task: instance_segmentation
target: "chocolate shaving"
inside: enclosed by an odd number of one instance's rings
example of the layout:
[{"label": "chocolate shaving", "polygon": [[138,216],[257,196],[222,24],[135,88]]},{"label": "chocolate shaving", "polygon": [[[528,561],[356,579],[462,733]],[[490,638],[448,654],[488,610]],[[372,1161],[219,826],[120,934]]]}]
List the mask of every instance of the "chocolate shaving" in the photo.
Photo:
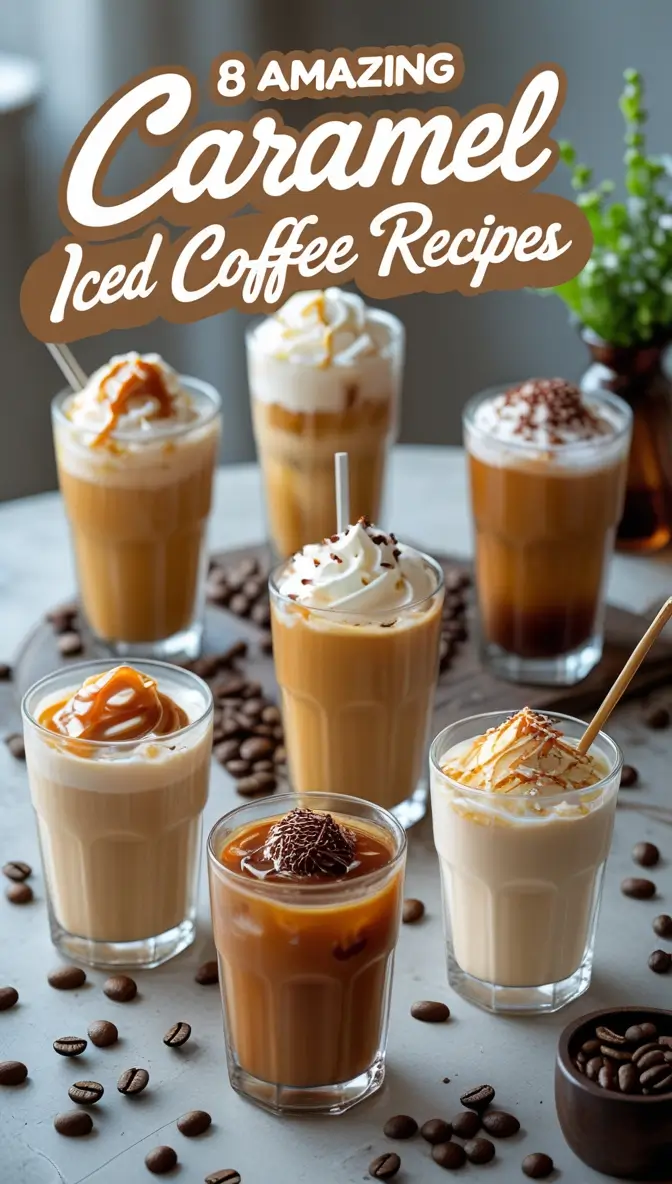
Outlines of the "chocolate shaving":
[{"label": "chocolate shaving", "polygon": [[336,554],[331,552],[329,558],[337,563],[341,564],[343,563],[343,559]]},{"label": "chocolate shaving", "polygon": [[294,601],[298,600],[298,594],[296,594],[288,593],[288,597],[289,599]]},{"label": "chocolate shaving", "polygon": [[380,565],[383,568],[391,569],[393,568],[393,564],[386,562],[381,562]]},{"label": "chocolate shaving", "polygon": [[584,402],[580,389],[575,385],[559,378],[548,379],[532,379],[508,390],[504,397],[504,406],[522,405],[526,408],[515,429],[516,433],[527,439],[533,439],[537,428],[536,413],[540,407],[546,407],[546,417],[544,424],[549,434],[550,444],[562,444],[561,429],[588,429],[591,434],[601,434],[601,425],[599,419]]},{"label": "chocolate shaving", "polygon": [[337,823],[330,814],[317,813],[309,809],[295,808],[272,826],[263,849],[264,858],[271,862],[277,874],[289,876],[339,876],[345,874],[353,863],[356,847],[356,838],[353,832]]},{"label": "chocolate shaving", "polygon": [[393,555],[395,559],[399,559],[401,555],[401,553],[400,549],[395,547],[393,551]]},{"label": "chocolate shaving", "polygon": [[315,567],[318,568],[319,568],[320,564],[320,560],[316,558],[314,558],[313,561]]},{"label": "chocolate shaving", "polygon": [[315,582],[311,579],[307,578],[302,578],[301,580],[301,584],[304,585],[311,585]]},{"label": "chocolate shaving", "polygon": [[335,543],[339,541],[339,537],[341,537],[337,534],[333,534],[335,535],[330,536],[329,540],[325,540],[325,542],[328,541]]}]

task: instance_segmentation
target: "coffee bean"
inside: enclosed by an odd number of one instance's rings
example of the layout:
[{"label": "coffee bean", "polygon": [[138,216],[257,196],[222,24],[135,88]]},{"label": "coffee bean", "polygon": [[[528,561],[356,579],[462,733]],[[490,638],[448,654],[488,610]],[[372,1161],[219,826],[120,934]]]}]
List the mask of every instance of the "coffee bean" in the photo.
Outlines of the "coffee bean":
[{"label": "coffee bean", "polygon": [[5,736],[5,743],[11,754],[16,760],[25,760],[25,747],[23,738],[20,734],[12,733]]},{"label": "coffee bean", "polygon": [[78,613],[79,606],[75,603],[70,603],[58,606],[46,614],[46,619],[52,626],[54,632],[59,633],[71,628],[72,624]]},{"label": "coffee bean", "polygon": [[248,598],[241,593],[236,593],[231,598],[229,605],[229,610],[238,616],[244,617],[248,615],[250,608],[250,604]]},{"label": "coffee bean", "polygon": [[241,708],[242,714],[253,723],[257,723],[261,722],[261,716],[265,706],[265,701],[261,696],[244,700]]},{"label": "coffee bean", "polygon": [[12,678],[12,670],[11,666],[4,662],[0,662],[0,681],[10,681]]},{"label": "coffee bean", "polygon": [[645,722],[650,729],[657,730],[661,730],[667,728],[670,723],[670,711],[664,707],[659,707],[648,713],[645,718]]},{"label": "coffee bean", "polygon": [[0,1085],[7,1085],[12,1086],[20,1084],[24,1082],[28,1075],[28,1069],[22,1062],[10,1060],[0,1062]]},{"label": "coffee bean", "polygon": [[597,1039],[591,1039],[586,1041],[585,1041],[580,1050],[589,1059],[599,1053],[601,1042]]},{"label": "coffee bean", "polygon": [[553,1160],[547,1154],[535,1152],[527,1155],[522,1162],[522,1170],[524,1174],[533,1179],[540,1179],[548,1177],[554,1170]]},{"label": "coffee bean", "polygon": [[240,696],[246,686],[246,681],[242,676],[236,675],[229,675],[213,684],[212,691],[214,697],[217,701],[230,699]]},{"label": "coffee bean", "polygon": [[670,1075],[670,1065],[664,1062],[660,1064],[653,1065],[640,1074],[640,1084],[643,1088],[650,1088],[658,1083],[665,1082]]},{"label": "coffee bean", "polygon": [[203,1133],[210,1127],[212,1120],[210,1114],[202,1110],[193,1110],[185,1114],[178,1119],[176,1124],[179,1131],[187,1137],[195,1137]]},{"label": "coffee bean", "polygon": [[495,1090],[490,1084],[484,1084],[470,1090],[460,1096],[460,1101],[463,1106],[480,1114],[491,1104],[495,1096]]},{"label": "coffee bean", "polygon": [[632,1057],[632,1051],[624,1048],[617,1048],[607,1045],[602,1045],[600,1048],[600,1052],[606,1057],[608,1057],[620,1063],[625,1063],[631,1061]]},{"label": "coffee bean", "polygon": [[22,905],[32,902],[34,896],[32,887],[26,882],[20,882],[18,883],[13,883],[6,889],[5,896],[10,903],[17,905]]},{"label": "coffee bean", "polygon": [[240,748],[240,740],[231,738],[225,739],[214,747],[213,754],[218,763],[225,765],[230,761],[238,759]]},{"label": "coffee bean", "polygon": [[195,981],[201,985],[211,985],[218,982],[218,966],[217,961],[212,960],[203,963],[198,969],[195,976]]},{"label": "coffee bean", "polygon": [[638,1044],[644,1041],[651,1041],[657,1039],[657,1029],[655,1024],[648,1022],[643,1022],[645,1023],[633,1025],[626,1030],[625,1035],[626,1039],[632,1043]]},{"label": "coffee bean", "polygon": [[621,1092],[626,1093],[633,1093],[637,1091],[639,1084],[638,1072],[636,1066],[631,1063],[619,1065],[618,1074],[618,1085]]},{"label": "coffee bean", "polygon": [[[401,1165],[401,1161],[398,1155],[394,1153],[385,1153],[375,1158],[369,1165],[368,1170],[370,1176],[376,1179],[386,1180],[391,1178],[398,1172]],[[219,1179],[215,1181],[208,1177],[205,1184],[219,1184]],[[241,1180],[239,1176],[236,1184]]]},{"label": "coffee bean", "polygon": [[241,1184],[241,1175],[234,1169],[221,1169],[208,1175],[205,1179],[204,1184]]},{"label": "coffee bean", "polygon": [[656,950],[649,956],[648,965],[651,970],[658,974],[665,974],[669,971],[672,964],[672,955],[666,951]]},{"label": "coffee bean", "polygon": [[134,1095],[143,1091],[146,1087],[149,1081],[149,1074],[145,1069],[132,1067],[126,1070],[121,1074],[117,1082],[117,1088],[119,1092],[125,1095]]},{"label": "coffee bean", "polygon": [[93,1122],[91,1116],[88,1112],[80,1110],[73,1110],[56,1115],[53,1122],[54,1127],[59,1134],[70,1137],[79,1137],[84,1136],[90,1133],[93,1127]]},{"label": "coffee bean", "polygon": [[116,1043],[118,1039],[118,1031],[116,1027],[112,1022],[104,1020],[98,1020],[91,1023],[88,1029],[88,1036],[94,1045],[101,1048],[108,1047]]},{"label": "coffee bean", "polygon": [[435,1145],[432,1149],[432,1158],[441,1167],[447,1169],[456,1169],[462,1167],[466,1161],[466,1154],[464,1148],[459,1144],[451,1142],[444,1142],[446,1143]]},{"label": "coffee bean", "polygon": [[662,1078],[653,1084],[653,1090],[657,1093],[664,1093],[672,1090],[672,1072],[668,1063],[666,1066],[668,1074],[665,1078]]},{"label": "coffee bean", "polygon": [[256,773],[238,781],[236,788],[237,793],[243,796],[253,796],[270,794],[276,789],[277,783],[276,777],[269,773]]},{"label": "coffee bean", "polygon": [[478,1165],[485,1164],[491,1161],[495,1155],[495,1146],[490,1140],[483,1138],[475,1138],[464,1143],[464,1151],[469,1162]]},{"label": "coffee bean", "polygon": [[273,752],[275,746],[270,739],[262,737],[252,737],[243,741],[240,747],[240,754],[242,759],[250,761],[261,759]]},{"label": "coffee bean", "polygon": [[620,785],[624,788],[629,788],[633,787],[637,784],[639,776],[638,771],[634,766],[625,763],[622,767]]},{"label": "coffee bean", "polygon": [[628,877],[621,882],[621,890],[624,895],[637,899],[643,900],[652,898],[656,893],[656,887],[654,883],[647,879],[632,877]]},{"label": "coffee bean", "polygon": [[145,1155],[145,1164],[148,1170],[154,1174],[164,1174],[172,1170],[177,1165],[177,1154],[171,1147],[164,1145],[155,1147]]},{"label": "coffee bean", "polygon": [[658,1051],[660,1047],[659,1043],[651,1042],[641,1046],[634,1051],[632,1059],[634,1064],[639,1065],[640,1061],[651,1051]]},{"label": "coffee bean", "polygon": [[0,987],[0,1011],[10,1010],[18,1002],[19,996],[15,988],[9,986],[4,987]]},{"label": "coffee bean", "polygon": [[70,990],[80,988],[86,980],[86,973],[82,968],[70,965],[66,965],[58,968],[50,973],[47,980],[50,986],[59,990]]},{"label": "coffee bean", "polygon": [[100,1083],[93,1081],[85,1080],[76,1082],[68,1089],[68,1095],[73,1102],[84,1105],[92,1105],[98,1102],[102,1097],[104,1093],[104,1088]]},{"label": "coffee bean", "polygon": [[262,689],[261,684],[257,681],[251,680],[247,680],[243,693],[244,698],[258,698],[262,696]]},{"label": "coffee bean", "polygon": [[425,912],[425,908],[424,904],[421,900],[413,898],[407,898],[403,903],[403,910],[402,919],[405,924],[411,924],[415,923],[423,918]]},{"label": "coffee bean", "polygon": [[29,864],[18,860],[14,860],[6,863],[2,869],[4,875],[11,880],[15,882],[21,882],[27,879],[32,874],[32,869]]},{"label": "coffee bean", "polygon": [[450,1124],[455,1135],[466,1140],[471,1139],[475,1136],[481,1125],[481,1120],[479,1114],[473,1110],[464,1110],[453,1117]]},{"label": "coffee bean", "polygon": [[672,1036],[662,1035],[658,1037],[658,1044],[666,1049],[672,1050]]},{"label": "coffee bean", "polygon": [[251,612],[251,618],[256,624],[262,628],[267,628],[270,623],[271,616],[269,603],[264,602],[254,605]]},{"label": "coffee bean", "polygon": [[262,591],[262,584],[256,579],[249,579],[244,584],[242,590],[243,594],[249,598],[249,600],[253,602],[257,600]]},{"label": "coffee bean", "polygon": [[596,1029],[596,1038],[603,1044],[616,1047],[622,1047],[626,1045],[627,1041],[625,1036],[614,1032],[610,1029],[604,1026],[598,1026]]},{"label": "coffee bean", "polygon": [[635,862],[644,867],[653,867],[659,862],[660,856],[659,848],[650,842],[638,842],[634,847],[632,853],[632,857]]},{"label": "coffee bean", "polygon": [[188,1041],[191,1035],[191,1026],[185,1022],[178,1022],[171,1027],[165,1034],[163,1038],[163,1043],[171,1047],[180,1047]]},{"label": "coffee bean", "polygon": [[67,1036],[55,1039],[53,1045],[54,1050],[60,1055],[68,1057],[75,1057],[81,1055],[85,1050],[87,1046],[87,1042],[85,1039],[73,1036]]},{"label": "coffee bean", "polygon": [[436,1144],[449,1141],[452,1135],[452,1128],[450,1124],[439,1118],[433,1118],[425,1122],[420,1129],[421,1136],[431,1144]]},{"label": "coffee bean", "polygon": [[269,631],[265,631],[261,636],[259,642],[259,647],[262,653],[270,655],[273,651],[273,646],[272,633]]},{"label": "coffee bean", "polygon": [[617,1073],[613,1063],[607,1060],[600,1069],[598,1075],[597,1079],[599,1086],[606,1090],[611,1090],[616,1088],[617,1078]]},{"label": "coffee bean", "polygon": [[418,1129],[418,1123],[410,1116],[401,1114],[388,1119],[384,1126],[383,1131],[386,1137],[393,1139],[407,1139],[413,1137],[416,1133]]},{"label": "coffee bean", "polygon": [[117,975],[107,979],[103,985],[103,990],[105,995],[112,1000],[121,1003],[128,1002],[135,998],[137,991],[137,985],[133,979],[125,975]]},{"label": "coffee bean", "polygon": [[661,914],[655,918],[652,924],[655,933],[659,936],[666,939],[672,940],[672,917],[665,914]]},{"label": "coffee bean", "polygon": [[450,1016],[450,1011],[447,1005],[438,1001],[422,1000],[416,1002],[412,1005],[410,1010],[412,1017],[423,1022],[433,1023],[446,1022]]},{"label": "coffee bean", "polygon": [[520,1128],[520,1122],[516,1117],[506,1112],[498,1111],[487,1111],[482,1118],[482,1124],[488,1133],[498,1138],[507,1138],[517,1133]]},{"label": "coffee bean", "polygon": [[272,761],[268,760],[261,760],[255,762],[252,766],[252,772],[256,774],[261,773],[273,773],[274,769],[274,765]]},{"label": "coffee bean", "polygon": [[262,721],[269,724],[279,724],[281,721],[281,714],[279,709],[274,703],[269,705],[265,706],[262,712]]},{"label": "coffee bean", "polygon": [[81,654],[83,649],[83,644],[81,636],[76,631],[70,631],[61,634],[58,639],[57,646],[59,653],[64,657],[71,657]]},{"label": "coffee bean", "polygon": [[656,1065],[665,1063],[665,1055],[663,1050],[660,1046],[656,1046],[647,1052],[637,1060],[636,1065],[637,1070],[641,1076],[642,1071],[646,1070]]},{"label": "coffee bean", "polygon": [[589,1080],[597,1081],[599,1073],[604,1063],[604,1058],[601,1056],[595,1056],[588,1061],[585,1067],[585,1074]]},{"label": "coffee bean", "polygon": [[237,759],[227,761],[225,767],[228,773],[236,779],[243,779],[249,775],[251,767],[249,761]]}]

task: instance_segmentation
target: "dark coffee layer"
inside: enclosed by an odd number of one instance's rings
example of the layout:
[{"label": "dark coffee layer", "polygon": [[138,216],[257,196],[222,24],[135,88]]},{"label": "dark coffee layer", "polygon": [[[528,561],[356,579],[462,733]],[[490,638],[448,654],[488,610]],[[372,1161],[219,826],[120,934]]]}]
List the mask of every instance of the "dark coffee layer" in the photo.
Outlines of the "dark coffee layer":
[{"label": "dark coffee layer", "polygon": [[595,604],[580,604],[534,609],[520,610],[512,606],[496,604],[494,597],[489,606],[488,623],[488,640],[506,651],[524,658],[547,658],[570,652],[587,642],[594,633],[596,609]]}]

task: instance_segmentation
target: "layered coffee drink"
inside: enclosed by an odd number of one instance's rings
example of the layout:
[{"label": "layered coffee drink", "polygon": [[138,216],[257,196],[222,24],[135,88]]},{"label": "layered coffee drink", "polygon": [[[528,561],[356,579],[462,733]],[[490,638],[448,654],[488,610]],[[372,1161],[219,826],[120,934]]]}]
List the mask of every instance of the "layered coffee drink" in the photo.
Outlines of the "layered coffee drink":
[{"label": "layered coffee drink", "polygon": [[129,354],[115,358],[93,374],[84,390],[56,398],[52,414],[60,485],[70,523],[83,608],[96,638],[118,653],[193,657],[200,648],[206,528],[211,507],[212,486],[220,433],[219,398],[211,387],[194,379],[180,378],[158,355]]},{"label": "layered coffee drink", "polygon": [[425,813],[426,784],[422,778],[437,672],[444,585],[442,571],[434,560],[361,519],[342,533],[306,547],[273,573],[270,580],[273,645],[276,673],[281,690],[284,731],[292,786],[298,792],[315,790],[352,794],[391,809],[408,825]]},{"label": "layered coffee drink", "polygon": [[215,943],[217,948],[231,1083],[238,1090],[270,1109],[342,1111],[380,1087],[383,1081],[388,1007],[393,957],[399,929],[405,855],[404,831],[388,813],[352,799],[311,794],[272,799],[233,812],[215,826],[209,840],[210,892]]},{"label": "layered coffee drink", "polygon": [[247,336],[248,372],[255,435],[264,484],[271,542],[278,559],[290,556],[305,544],[332,533],[334,513],[334,452],[348,452],[350,465],[350,502],[354,518],[363,515],[375,520],[379,517],[387,452],[395,436],[404,356],[404,332],[400,320],[381,310],[367,307],[358,295],[332,288],[294,294],[277,313],[256,325]]},{"label": "layered coffee drink", "polygon": [[511,716],[499,712],[464,720],[444,730],[433,744],[430,759],[434,837],[440,863],[451,986],[469,999],[492,1010],[554,1011],[584,992],[590,983],[595,932],[605,864],[610,847],[622,759],[617,746],[601,732],[587,754],[578,752],[577,743],[587,726],[567,716],[542,714],[527,707]]},{"label": "layered coffee drink", "polygon": [[206,684],[188,671],[149,661],[136,668],[93,662],[59,671],[36,684],[24,697],[23,711],[27,766],[32,800],[37,821],[54,944],[69,957],[96,965],[156,966],[193,942],[203,810],[207,798],[212,741],[212,697]]},{"label": "layered coffee drink", "polygon": [[631,424],[631,411],[618,397],[604,393],[584,398],[578,388],[559,379],[529,381],[504,393],[487,392],[468,403],[464,420],[475,531],[476,571],[484,659],[499,675],[520,681],[568,685],[584,677],[601,657],[606,576],[623,505]]}]

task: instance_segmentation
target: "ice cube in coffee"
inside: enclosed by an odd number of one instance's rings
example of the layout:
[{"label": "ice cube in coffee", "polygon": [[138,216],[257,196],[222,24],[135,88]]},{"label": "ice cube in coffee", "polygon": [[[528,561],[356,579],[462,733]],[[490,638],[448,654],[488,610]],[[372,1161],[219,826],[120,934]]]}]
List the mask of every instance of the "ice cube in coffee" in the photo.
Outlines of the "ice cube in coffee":
[{"label": "ice cube in coffee", "polygon": [[505,392],[488,391],[468,403],[464,419],[475,533],[475,558],[483,659],[496,673],[516,681],[570,684],[584,677],[601,658],[606,575],[623,504],[632,412],[620,398],[604,392],[585,398],[577,388],[559,379],[530,380]]}]

